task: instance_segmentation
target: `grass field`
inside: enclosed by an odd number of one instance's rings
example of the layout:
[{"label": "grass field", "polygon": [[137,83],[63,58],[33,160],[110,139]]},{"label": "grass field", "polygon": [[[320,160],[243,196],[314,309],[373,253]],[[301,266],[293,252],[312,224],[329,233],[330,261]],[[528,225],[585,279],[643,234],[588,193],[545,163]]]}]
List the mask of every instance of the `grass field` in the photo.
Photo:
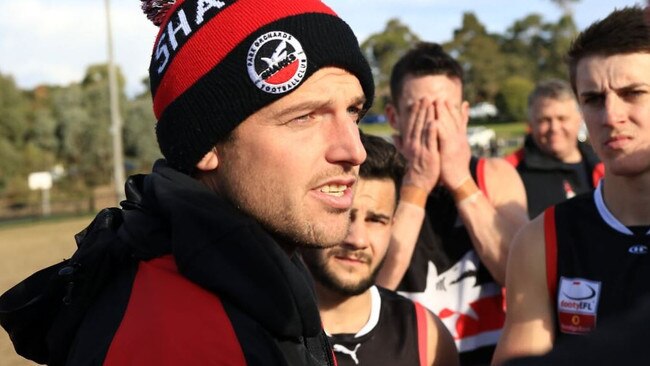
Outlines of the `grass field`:
[{"label": "grass field", "polygon": [[[73,236],[91,222],[91,217],[83,217],[43,222],[8,225],[0,227],[0,293],[2,293],[37,270],[58,262],[65,258],[69,258],[76,247]],[[0,366],[31,366],[36,364],[26,360],[16,354],[5,330],[0,330]]]}]

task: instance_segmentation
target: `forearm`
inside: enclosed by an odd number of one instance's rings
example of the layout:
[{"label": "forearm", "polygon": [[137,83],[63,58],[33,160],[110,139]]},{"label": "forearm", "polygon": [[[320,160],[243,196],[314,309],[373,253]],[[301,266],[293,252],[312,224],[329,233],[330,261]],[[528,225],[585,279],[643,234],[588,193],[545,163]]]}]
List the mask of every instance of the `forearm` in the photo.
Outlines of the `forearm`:
[{"label": "forearm", "polygon": [[469,191],[459,195],[455,194],[457,209],[477,253],[497,283],[505,284],[505,270],[510,242],[525,221],[518,222],[497,209],[494,206],[478,188],[472,179]]},{"label": "forearm", "polygon": [[377,276],[376,283],[381,286],[391,290],[395,290],[401,281],[410,263],[419,234],[424,219],[425,213],[424,208],[420,205],[402,200],[399,201],[394,217],[394,222],[390,241],[383,265]]}]

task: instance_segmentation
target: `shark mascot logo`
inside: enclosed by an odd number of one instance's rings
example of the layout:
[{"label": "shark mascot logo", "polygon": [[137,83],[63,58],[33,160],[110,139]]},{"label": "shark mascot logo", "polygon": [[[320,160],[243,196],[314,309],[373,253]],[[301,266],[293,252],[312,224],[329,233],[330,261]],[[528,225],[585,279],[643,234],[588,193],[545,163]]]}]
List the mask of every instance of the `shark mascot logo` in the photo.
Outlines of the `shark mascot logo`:
[{"label": "shark mascot logo", "polygon": [[273,31],[265,34],[257,38],[251,46],[247,54],[247,67],[250,78],[259,89],[268,93],[277,94],[285,93],[293,89],[298,86],[304,77],[307,69],[307,58],[303,50],[300,42],[293,36],[285,32],[279,31]]},{"label": "shark mascot logo", "polygon": [[[421,292],[409,292],[399,291],[402,295],[419,302],[437,315],[450,331],[460,352],[467,352],[483,346],[496,344],[501,333],[505,318],[501,288],[495,283],[481,283],[478,275],[480,262],[477,254],[473,251],[469,251],[452,266],[438,268],[431,260],[428,264],[428,270],[425,290]],[[444,268],[442,273],[437,272]]]}]

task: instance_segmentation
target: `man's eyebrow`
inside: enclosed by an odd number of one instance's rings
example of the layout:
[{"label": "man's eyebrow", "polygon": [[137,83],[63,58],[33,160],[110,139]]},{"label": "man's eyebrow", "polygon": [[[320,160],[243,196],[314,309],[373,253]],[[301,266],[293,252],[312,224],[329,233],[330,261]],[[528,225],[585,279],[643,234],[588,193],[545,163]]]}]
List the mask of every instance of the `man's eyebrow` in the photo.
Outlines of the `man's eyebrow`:
[{"label": "man's eyebrow", "polygon": [[350,105],[357,105],[362,104],[362,105],[366,103],[366,97],[363,95],[355,97],[351,100]]},{"label": "man's eyebrow", "polygon": [[[614,88],[614,91],[617,93],[630,91],[641,87],[650,87],[650,84],[642,82],[635,82],[637,83],[633,83],[618,88]],[[585,91],[580,93],[580,97],[589,97],[600,96],[604,94],[604,92],[603,91],[593,90],[588,90],[590,91]]]},{"label": "man's eyebrow", "polygon": [[318,109],[332,102],[329,100],[309,100],[304,102],[298,103],[283,109],[279,111],[278,115],[281,116],[287,115],[303,111],[312,110]]},{"label": "man's eyebrow", "polygon": [[599,96],[603,95],[603,92],[599,91],[586,91],[580,93],[580,97],[583,98]]},{"label": "man's eyebrow", "polygon": [[[293,105],[283,109],[278,112],[278,115],[281,116],[287,115],[303,111],[314,110],[324,107],[328,105],[333,104],[333,100],[329,99],[325,100],[310,100]],[[366,100],[365,96],[361,95],[350,99],[349,105],[354,105],[365,104]]]},{"label": "man's eyebrow", "polygon": [[369,211],[367,216],[370,218],[377,219],[382,219],[389,220],[392,218],[388,215],[384,214],[371,211]]},{"label": "man's eyebrow", "polygon": [[630,91],[636,89],[640,87],[650,87],[650,85],[646,83],[641,82],[637,82],[618,88],[615,89],[616,92],[623,92]]}]

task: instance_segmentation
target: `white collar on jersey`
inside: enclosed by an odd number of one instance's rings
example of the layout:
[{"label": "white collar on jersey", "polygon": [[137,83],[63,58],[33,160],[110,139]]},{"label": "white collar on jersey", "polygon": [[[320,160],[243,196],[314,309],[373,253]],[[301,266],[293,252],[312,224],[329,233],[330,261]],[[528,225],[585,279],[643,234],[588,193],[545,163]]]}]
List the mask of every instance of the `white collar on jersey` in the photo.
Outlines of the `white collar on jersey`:
[{"label": "white collar on jersey", "polygon": [[355,339],[369,333],[377,324],[379,320],[380,311],[381,307],[381,298],[377,287],[373,285],[370,289],[371,297],[371,310],[368,322],[364,325],[360,331],[355,334]]},{"label": "white collar on jersey", "polygon": [[[374,284],[370,289],[371,297],[371,310],[368,322],[362,327],[360,331],[355,334],[355,338],[361,337],[367,334],[374,329],[377,324],[379,320],[380,311],[381,307],[381,298],[377,288]],[[325,331],[326,335],[329,337],[333,336],[329,332]]]},{"label": "white collar on jersey", "polygon": [[[624,225],[610,212],[605,203],[603,197],[602,184],[603,186],[604,179],[601,179],[598,184],[593,194],[595,203],[598,211],[603,220],[611,227],[615,230],[621,233],[628,235],[633,235],[632,231]],[[650,236],[650,230],[645,234]]]}]

